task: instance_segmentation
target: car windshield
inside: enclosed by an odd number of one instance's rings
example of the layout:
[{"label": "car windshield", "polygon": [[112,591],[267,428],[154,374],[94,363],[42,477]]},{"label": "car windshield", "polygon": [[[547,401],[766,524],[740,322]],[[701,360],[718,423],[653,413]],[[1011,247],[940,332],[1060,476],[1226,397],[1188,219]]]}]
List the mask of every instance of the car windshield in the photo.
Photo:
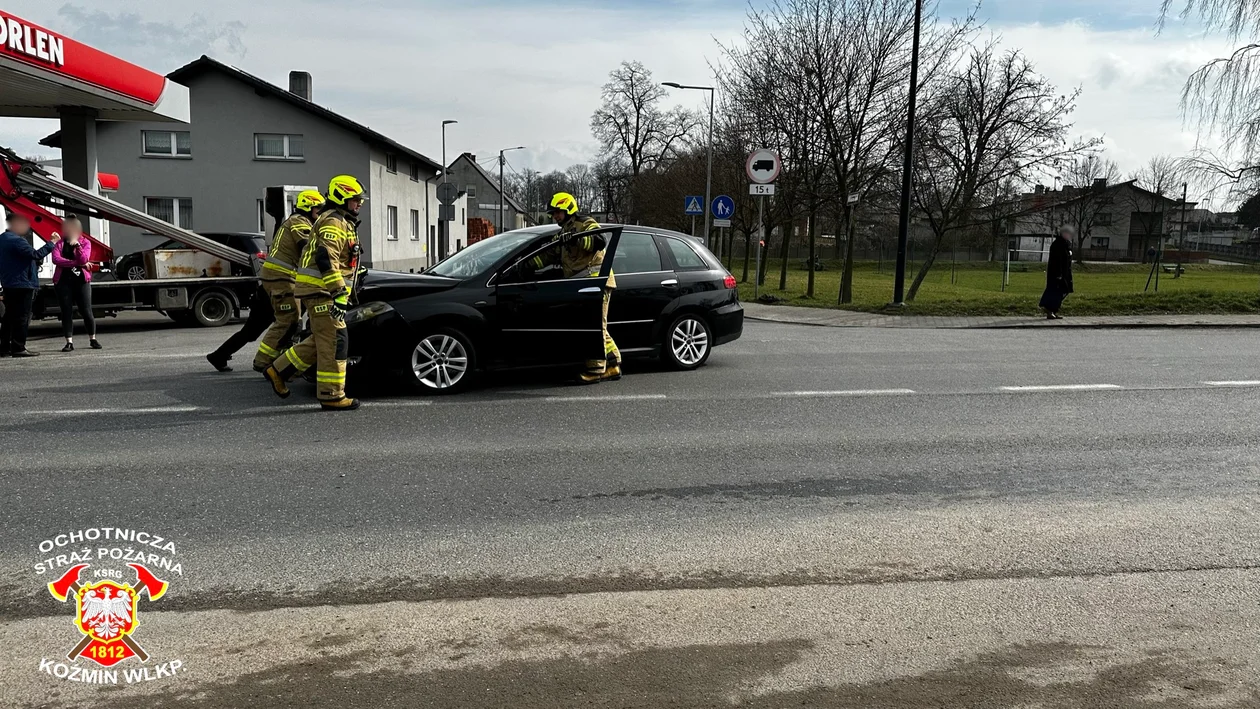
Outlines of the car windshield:
[{"label": "car windshield", "polygon": [[507,233],[482,240],[462,250],[431,268],[427,273],[439,276],[453,278],[469,278],[486,272],[512,251],[525,244],[539,238],[539,233],[528,231],[520,231]]}]

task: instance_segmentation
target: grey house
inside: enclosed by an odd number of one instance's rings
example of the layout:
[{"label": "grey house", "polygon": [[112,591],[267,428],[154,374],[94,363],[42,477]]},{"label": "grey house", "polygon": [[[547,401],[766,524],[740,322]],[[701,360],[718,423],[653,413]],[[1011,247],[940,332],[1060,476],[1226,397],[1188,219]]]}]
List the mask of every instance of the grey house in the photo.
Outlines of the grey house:
[{"label": "grey house", "polygon": [[526,227],[529,223],[526,210],[512,197],[504,195],[502,206],[502,227],[500,227],[500,204],[501,190],[498,180],[478,164],[475,155],[470,153],[463,153],[449,167],[449,180],[456,183],[460,191],[467,194],[467,217],[472,218],[483,218],[494,224],[497,233]]},{"label": "grey house", "polygon": [[[331,176],[350,174],[362,180],[370,198],[361,215],[360,237],[367,266],[402,271],[423,269],[434,261],[438,205],[435,180],[443,166],[387,137],[313,102],[311,76],[292,71],[287,90],[205,56],[169,74],[169,78],[190,88],[191,123],[99,123],[97,139],[100,171],[118,174],[121,188],[113,197],[123,203],[197,232],[266,232],[262,197],[267,186],[304,185],[326,189]],[[109,236],[116,256],[154,246],[165,240],[124,225],[114,225]],[[451,224],[450,244],[466,243],[466,228],[457,220]],[[42,143],[59,148],[56,134]]]}]

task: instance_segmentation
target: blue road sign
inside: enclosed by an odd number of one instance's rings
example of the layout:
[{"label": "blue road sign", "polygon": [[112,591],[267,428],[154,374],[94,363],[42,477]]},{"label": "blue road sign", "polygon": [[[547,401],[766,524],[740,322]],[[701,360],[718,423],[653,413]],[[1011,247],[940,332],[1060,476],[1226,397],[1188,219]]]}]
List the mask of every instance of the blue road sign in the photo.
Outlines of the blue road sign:
[{"label": "blue road sign", "polygon": [[734,210],[734,203],[732,198],[722,194],[714,199],[711,206],[712,215],[718,219],[729,219],[733,216]]},{"label": "blue road sign", "polygon": [[685,215],[696,216],[704,214],[703,203],[703,196],[687,196],[685,199]]}]

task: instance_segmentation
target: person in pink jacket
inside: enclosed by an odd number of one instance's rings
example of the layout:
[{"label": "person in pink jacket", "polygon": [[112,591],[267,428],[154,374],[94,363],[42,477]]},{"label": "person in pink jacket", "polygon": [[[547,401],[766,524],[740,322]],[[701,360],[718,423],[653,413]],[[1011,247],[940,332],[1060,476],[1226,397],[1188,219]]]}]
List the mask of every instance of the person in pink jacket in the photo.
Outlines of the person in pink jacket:
[{"label": "person in pink jacket", "polygon": [[91,273],[88,268],[92,249],[90,242],[82,236],[82,225],[78,218],[72,215],[63,220],[64,240],[52,251],[52,259],[56,267],[53,278],[54,286],[60,305],[60,315],[66,343],[61,352],[74,352],[73,338],[74,326],[73,310],[77,307],[86,329],[92,349],[103,349],[96,337],[96,327],[91,304]]}]

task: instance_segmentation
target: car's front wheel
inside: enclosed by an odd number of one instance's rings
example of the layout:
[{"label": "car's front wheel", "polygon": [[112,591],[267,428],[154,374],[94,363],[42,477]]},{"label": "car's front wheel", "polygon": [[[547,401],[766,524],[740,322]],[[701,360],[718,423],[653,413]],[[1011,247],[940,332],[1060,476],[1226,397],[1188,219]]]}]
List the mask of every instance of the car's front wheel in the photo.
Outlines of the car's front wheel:
[{"label": "car's front wheel", "polygon": [[470,338],[456,328],[439,328],[420,337],[411,350],[407,359],[409,382],[412,388],[419,393],[442,394],[453,394],[465,390],[472,384],[476,370],[476,352]]},{"label": "car's front wheel", "polygon": [[662,357],[667,365],[680,370],[692,370],[704,365],[711,353],[712,335],[708,324],[702,316],[692,313],[686,313],[676,318],[669,327],[666,332],[662,350]]}]

